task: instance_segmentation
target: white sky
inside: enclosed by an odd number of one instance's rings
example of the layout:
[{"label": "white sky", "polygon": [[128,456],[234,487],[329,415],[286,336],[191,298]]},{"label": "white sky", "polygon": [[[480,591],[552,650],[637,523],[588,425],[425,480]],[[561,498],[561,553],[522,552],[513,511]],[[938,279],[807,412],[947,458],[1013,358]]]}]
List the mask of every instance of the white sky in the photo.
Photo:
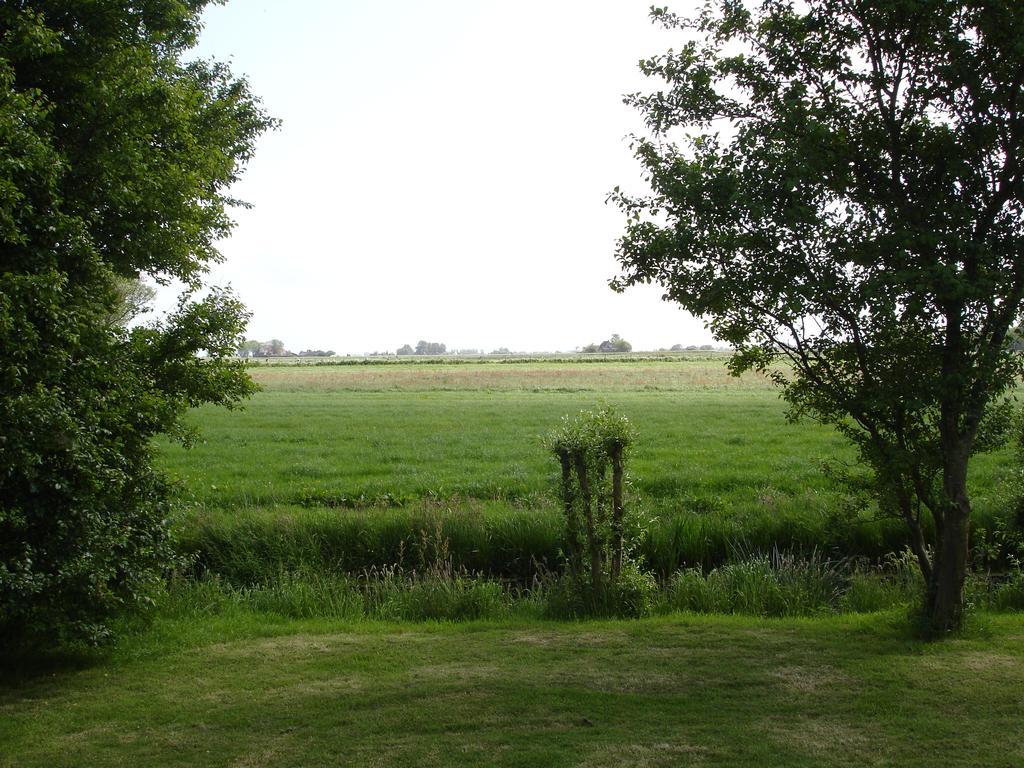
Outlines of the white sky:
[{"label": "white sky", "polygon": [[210,274],[212,284],[231,284],[253,313],[249,337],[282,339],[289,349],[328,348],[351,354],[390,350],[422,339],[446,343],[450,349],[507,347],[519,351],[566,350],[619,333],[639,350],[712,341],[702,323],[661,299],[658,287],[638,288],[618,296],[606,286],[616,271],[614,244],[623,227],[622,215],[604,200],[614,185],[642,192],[638,166],[625,143],[626,134],[643,131],[639,115],[621,103],[622,93],[659,87],[638,74],[637,60],[680,44],[673,35],[649,23],[649,0],[235,0],[207,11],[198,55],[229,61],[235,74],[244,74],[283,128],[264,137],[235,195],[255,204],[253,211],[236,211],[237,229],[220,247],[227,260]]}]

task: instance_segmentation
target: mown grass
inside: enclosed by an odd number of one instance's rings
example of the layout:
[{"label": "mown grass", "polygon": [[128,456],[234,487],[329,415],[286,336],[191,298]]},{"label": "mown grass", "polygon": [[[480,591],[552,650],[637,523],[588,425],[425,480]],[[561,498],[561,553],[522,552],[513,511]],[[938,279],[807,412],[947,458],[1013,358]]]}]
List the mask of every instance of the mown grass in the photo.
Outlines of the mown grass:
[{"label": "mown grass", "polygon": [[296,621],[235,606],[212,615],[167,615],[105,657],[37,665],[8,673],[0,692],[0,766],[35,766],[417,766],[857,766],[1016,766],[1024,763],[1020,691],[1024,685],[1024,623],[1019,616],[978,616],[966,636],[924,646],[910,637],[900,613],[792,620],[680,615],[629,622],[554,623],[525,620],[455,624],[357,624],[319,619]]},{"label": "mown grass", "polygon": [[[763,379],[730,380],[720,358],[671,362],[501,363],[258,367],[253,372],[266,388],[240,413],[205,408],[195,415],[204,439],[193,450],[166,447],[163,463],[183,482],[194,503],[181,528],[184,548],[199,555],[202,566],[239,576],[249,571],[317,563],[354,569],[391,564],[401,543],[407,548],[441,516],[459,566],[496,575],[523,576],[533,560],[550,566],[558,551],[558,510],[550,493],[556,482],[554,465],[539,441],[565,415],[604,401],[634,421],[640,434],[631,463],[631,505],[642,528],[640,554],[663,579],[683,566],[713,567],[730,559],[736,551],[768,551],[777,548],[879,558],[904,546],[905,536],[900,522],[872,520],[871,509],[852,521],[840,513],[846,496],[818,470],[821,460],[853,461],[851,449],[831,429],[810,423],[787,424],[784,405]],[[993,519],[1006,515],[1007,499],[999,480],[1009,464],[1008,453],[976,457],[971,476],[977,527],[991,528]],[[368,371],[384,378],[395,391],[369,391],[350,377]],[[498,390],[481,387],[498,375],[504,377]],[[574,391],[563,391],[566,376],[574,377]],[[439,383],[437,376],[459,376],[471,374]]]}]

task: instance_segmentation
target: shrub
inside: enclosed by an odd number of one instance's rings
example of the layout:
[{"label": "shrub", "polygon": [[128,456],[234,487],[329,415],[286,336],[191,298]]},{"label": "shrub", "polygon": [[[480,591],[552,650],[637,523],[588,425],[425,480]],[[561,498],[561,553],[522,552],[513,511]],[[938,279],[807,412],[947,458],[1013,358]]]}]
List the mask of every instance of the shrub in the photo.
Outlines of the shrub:
[{"label": "shrub", "polygon": [[658,585],[653,575],[641,569],[634,563],[627,563],[623,567],[618,579],[611,584],[611,594],[608,615],[636,618],[645,616],[652,612],[658,592]]},{"label": "shrub", "polygon": [[567,571],[551,581],[540,586],[543,597],[543,614],[549,618],[570,619],[595,616],[637,618],[650,614],[658,600],[658,585],[653,575],[640,569],[633,563],[626,563],[616,581],[603,581],[600,592],[595,592],[587,576]]},{"label": "shrub", "polygon": [[559,498],[563,514],[565,555],[563,559],[566,573],[557,586],[552,598],[553,610],[574,615],[584,613],[609,614],[624,610],[630,615],[647,610],[646,583],[654,583],[652,577],[641,575],[629,559],[639,537],[637,527],[627,523],[625,506],[626,460],[635,433],[628,419],[608,407],[593,411],[581,411],[575,418],[565,417],[560,428],[546,438],[547,447],[558,460],[560,471]]}]

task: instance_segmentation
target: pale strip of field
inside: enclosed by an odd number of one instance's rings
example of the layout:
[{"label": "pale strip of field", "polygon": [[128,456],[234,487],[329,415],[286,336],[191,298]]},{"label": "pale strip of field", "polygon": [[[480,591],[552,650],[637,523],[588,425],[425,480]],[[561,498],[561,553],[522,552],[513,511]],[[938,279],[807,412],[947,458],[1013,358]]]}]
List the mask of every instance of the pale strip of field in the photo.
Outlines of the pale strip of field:
[{"label": "pale strip of field", "polygon": [[268,391],[434,391],[438,390],[519,391],[681,391],[704,390],[766,390],[773,385],[763,376],[751,373],[738,378],[731,375],[722,360],[686,360],[675,362],[542,363],[538,362],[517,363],[429,364],[424,363],[369,365],[251,367],[252,379]]}]

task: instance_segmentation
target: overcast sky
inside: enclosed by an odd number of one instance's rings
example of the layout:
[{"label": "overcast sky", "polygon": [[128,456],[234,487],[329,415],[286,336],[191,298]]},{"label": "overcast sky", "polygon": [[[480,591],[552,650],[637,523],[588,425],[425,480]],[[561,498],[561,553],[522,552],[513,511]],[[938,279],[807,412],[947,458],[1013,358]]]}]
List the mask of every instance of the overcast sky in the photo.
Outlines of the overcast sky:
[{"label": "overcast sky", "polygon": [[446,343],[450,349],[568,350],[619,333],[638,349],[711,342],[703,323],[662,300],[656,286],[615,295],[606,284],[615,273],[614,244],[623,226],[622,215],[604,200],[615,184],[638,191],[644,187],[624,137],[643,128],[638,115],[620,103],[623,93],[655,87],[638,73],[637,60],[680,44],[674,35],[649,23],[649,0],[306,0],[233,0],[207,11],[198,55],[229,61],[236,74],[244,74],[283,127],[263,138],[236,195],[254,204],[253,211],[236,211],[238,227],[221,246],[226,261],[211,274],[212,284],[231,284],[254,314],[248,335],[261,340],[280,337],[292,351],[324,347],[351,354],[390,350],[421,339]]}]

